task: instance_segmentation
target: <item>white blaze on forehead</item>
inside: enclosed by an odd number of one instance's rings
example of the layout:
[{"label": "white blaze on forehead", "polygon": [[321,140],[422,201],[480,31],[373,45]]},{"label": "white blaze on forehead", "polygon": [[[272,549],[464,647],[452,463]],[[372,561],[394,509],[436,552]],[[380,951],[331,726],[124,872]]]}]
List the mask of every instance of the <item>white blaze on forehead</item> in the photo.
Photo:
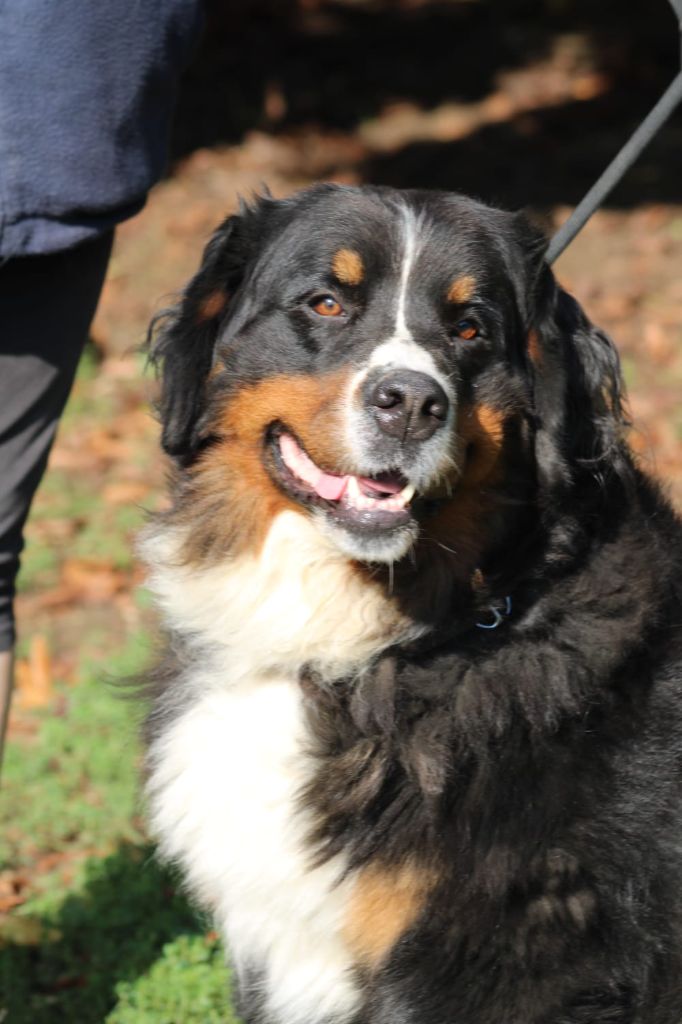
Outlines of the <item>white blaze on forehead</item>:
[{"label": "white blaze on forehead", "polygon": [[401,232],[403,239],[403,249],[394,334],[395,340],[413,340],[408,327],[406,315],[409,278],[418,252],[423,225],[422,217],[415,215],[414,211],[409,207],[401,205]]},{"label": "white blaze on forehead", "polygon": [[434,378],[452,399],[452,391],[449,381],[440,371],[431,353],[415,342],[408,325],[409,287],[414,264],[427,233],[424,218],[408,206],[401,204],[399,208],[401,223],[402,253],[396,303],[396,312],[392,336],[376,345],[365,367],[351,380],[351,394],[371,369],[383,366],[392,366],[424,373]]}]

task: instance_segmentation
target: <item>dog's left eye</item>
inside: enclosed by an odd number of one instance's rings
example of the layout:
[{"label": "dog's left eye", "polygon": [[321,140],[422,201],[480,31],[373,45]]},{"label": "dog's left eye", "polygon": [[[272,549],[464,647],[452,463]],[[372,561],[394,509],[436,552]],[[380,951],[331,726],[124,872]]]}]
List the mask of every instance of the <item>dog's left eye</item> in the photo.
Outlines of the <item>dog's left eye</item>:
[{"label": "dog's left eye", "polygon": [[316,296],[310,303],[312,310],[320,316],[331,317],[337,317],[344,314],[344,310],[340,303],[331,295]]},{"label": "dog's left eye", "polygon": [[479,336],[480,332],[479,325],[473,320],[469,318],[464,318],[455,324],[451,332],[453,337],[463,340],[472,340]]}]

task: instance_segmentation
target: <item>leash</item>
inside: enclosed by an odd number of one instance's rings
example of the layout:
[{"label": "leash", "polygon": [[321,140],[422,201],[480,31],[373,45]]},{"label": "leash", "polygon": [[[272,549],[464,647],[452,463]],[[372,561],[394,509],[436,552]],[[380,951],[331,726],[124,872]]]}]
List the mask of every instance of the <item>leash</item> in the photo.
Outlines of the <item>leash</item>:
[{"label": "leash", "polygon": [[[682,0],[669,0],[677,19],[680,37],[680,70],[654,107],[642,122],[551,240],[546,253],[546,262],[551,265],[564,251],[613,189],[618,184],[646,147],[682,101]],[[512,599],[508,596],[499,603],[492,603],[487,610],[493,618],[490,622],[474,622],[475,627],[484,630],[495,630],[512,614]]]},{"label": "leash", "polygon": [[546,262],[551,265],[573,240],[589,219],[638,158],[641,153],[682,101],[682,0],[669,0],[678,21],[680,40],[681,69],[654,107],[646,117],[572,213],[551,239],[546,254]]}]

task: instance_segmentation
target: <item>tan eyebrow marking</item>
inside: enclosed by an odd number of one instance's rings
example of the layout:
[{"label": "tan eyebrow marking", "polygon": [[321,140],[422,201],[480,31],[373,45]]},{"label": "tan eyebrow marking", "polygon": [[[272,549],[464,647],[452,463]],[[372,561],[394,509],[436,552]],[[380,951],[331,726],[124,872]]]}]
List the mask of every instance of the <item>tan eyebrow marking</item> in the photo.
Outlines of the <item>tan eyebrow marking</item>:
[{"label": "tan eyebrow marking", "polygon": [[447,292],[447,300],[452,303],[463,303],[469,300],[473,295],[476,283],[476,279],[470,275],[465,275],[453,280]]},{"label": "tan eyebrow marking", "polygon": [[342,248],[335,253],[332,263],[332,270],[341,284],[357,285],[362,282],[364,275],[364,265],[361,256],[356,251],[346,248]]}]

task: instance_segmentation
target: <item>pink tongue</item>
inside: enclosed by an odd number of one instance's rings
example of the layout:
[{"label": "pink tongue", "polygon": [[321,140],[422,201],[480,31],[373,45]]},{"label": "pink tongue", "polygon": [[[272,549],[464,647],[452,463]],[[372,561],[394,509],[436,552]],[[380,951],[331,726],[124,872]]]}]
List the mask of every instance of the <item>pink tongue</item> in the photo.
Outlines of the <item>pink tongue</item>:
[{"label": "pink tongue", "polygon": [[347,476],[340,477],[325,473],[320,470],[320,475],[316,484],[313,485],[318,495],[323,498],[329,500],[337,500],[341,498],[346,488],[348,480]]},{"label": "pink tongue", "polygon": [[327,500],[339,500],[347,487],[348,476],[339,476],[323,472],[307,455],[299,446],[292,436],[287,434],[282,434],[279,440],[280,450],[283,459],[288,468],[301,480],[311,486],[319,496]]},{"label": "pink tongue", "polygon": [[388,480],[378,480],[360,477],[358,480],[360,485],[366,490],[370,490],[376,493],[387,494],[398,494],[406,484]]},{"label": "pink tongue", "polygon": [[[350,478],[346,475],[341,476],[327,473],[319,468],[300,447],[290,434],[282,434],[279,439],[280,451],[285,464],[300,480],[312,487],[319,496],[327,500],[338,500],[343,496]],[[365,492],[380,494],[399,494],[405,483],[390,479],[387,474],[386,479],[357,478],[359,484]]]}]

